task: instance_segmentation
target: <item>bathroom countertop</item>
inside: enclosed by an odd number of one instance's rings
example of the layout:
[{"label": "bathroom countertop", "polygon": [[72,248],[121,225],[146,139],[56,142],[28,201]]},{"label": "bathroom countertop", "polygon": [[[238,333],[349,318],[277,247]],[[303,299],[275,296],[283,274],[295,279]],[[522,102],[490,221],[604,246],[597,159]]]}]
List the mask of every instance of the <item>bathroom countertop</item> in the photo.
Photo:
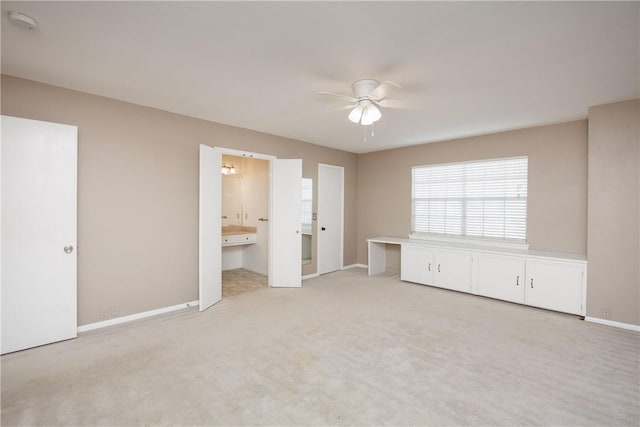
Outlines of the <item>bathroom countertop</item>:
[{"label": "bathroom countertop", "polygon": [[256,233],[256,227],[244,226],[234,225],[230,225],[232,226],[228,226],[222,227],[222,234],[223,236],[227,235],[250,234]]}]

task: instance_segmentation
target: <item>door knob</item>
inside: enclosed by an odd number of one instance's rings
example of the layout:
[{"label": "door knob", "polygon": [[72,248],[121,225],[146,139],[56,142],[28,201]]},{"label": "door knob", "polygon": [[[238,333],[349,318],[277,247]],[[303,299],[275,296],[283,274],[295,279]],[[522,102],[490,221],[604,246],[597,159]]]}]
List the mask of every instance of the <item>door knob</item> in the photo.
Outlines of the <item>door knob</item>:
[{"label": "door knob", "polygon": [[63,247],[65,253],[69,254],[73,252],[73,246],[71,245],[66,245],[65,247],[64,245],[64,249]]},{"label": "door knob", "polygon": [[325,227],[321,227],[321,230],[324,231],[327,229]]}]

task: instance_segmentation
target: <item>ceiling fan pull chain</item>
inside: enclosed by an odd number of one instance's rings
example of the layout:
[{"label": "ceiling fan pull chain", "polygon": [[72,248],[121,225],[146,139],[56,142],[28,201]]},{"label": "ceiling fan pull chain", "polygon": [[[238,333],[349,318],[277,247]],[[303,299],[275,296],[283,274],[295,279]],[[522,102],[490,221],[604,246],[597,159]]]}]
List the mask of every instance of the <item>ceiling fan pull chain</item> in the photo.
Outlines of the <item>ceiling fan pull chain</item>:
[{"label": "ceiling fan pull chain", "polygon": [[367,126],[363,126],[364,130],[364,140],[366,143],[367,137]]},{"label": "ceiling fan pull chain", "polygon": [[371,129],[371,135],[373,138],[374,134],[374,125],[372,122]]}]

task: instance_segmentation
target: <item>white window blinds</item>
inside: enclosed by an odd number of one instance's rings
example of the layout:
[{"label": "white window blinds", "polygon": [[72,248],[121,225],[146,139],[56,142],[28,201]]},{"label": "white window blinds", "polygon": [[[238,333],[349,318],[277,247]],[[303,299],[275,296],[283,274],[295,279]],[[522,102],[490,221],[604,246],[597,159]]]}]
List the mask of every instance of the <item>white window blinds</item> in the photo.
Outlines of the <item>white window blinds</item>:
[{"label": "white window blinds", "polygon": [[520,242],[526,242],[528,157],[515,157],[482,161],[412,167],[412,233],[427,233]]},{"label": "white window blinds", "polygon": [[302,218],[301,216],[302,230],[303,234],[311,234],[312,230],[312,179],[304,178],[302,180],[302,206],[301,210]]}]

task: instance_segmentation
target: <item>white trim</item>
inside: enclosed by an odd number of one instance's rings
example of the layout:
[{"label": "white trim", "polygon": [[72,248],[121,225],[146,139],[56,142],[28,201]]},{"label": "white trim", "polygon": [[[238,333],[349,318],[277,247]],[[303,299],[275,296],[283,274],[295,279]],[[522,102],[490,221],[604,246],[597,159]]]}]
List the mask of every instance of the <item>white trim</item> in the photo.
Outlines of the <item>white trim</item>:
[{"label": "white trim", "polygon": [[585,321],[604,325],[633,331],[640,332],[640,325],[636,325],[619,322],[593,317],[585,316]]},{"label": "white trim", "polygon": [[218,148],[221,150],[223,155],[227,155],[250,158],[267,160],[276,159],[277,157],[273,155],[258,153],[245,151],[226,148],[217,146],[219,147],[214,148]]},{"label": "white trim", "polygon": [[200,301],[196,300],[190,302],[179,304],[173,306],[165,307],[148,311],[135,314],[102,321],[80,326],[76,329],[79,333],[111,326],[150,317],[183,309],[198,306],[199,302]]},{"label": "white trim", "polygon": [[310,274],[302,276],[302,280],[305,280],[317,277],[319,277],[319,273],[314,273]]},{"label": "white trim", "polygon": [[355,268],[363,268],[368,269],[368,265],[357,263],[356,264],[352,264],[345,266],[342,267],[342,270],[345,270]]},{"label": "white trim", "polygon": [[435,235],[424,233],[418,233],[414,232],[409,235],[409,239],[416,240],[431,241],[452,243],[456,243],[474,245],[478,245],[490,247],[514,249],[525,250],[529,249],[529,243],[511,242],[487,239],[476,239],[463,236],[456,237],[452,236]]}]

